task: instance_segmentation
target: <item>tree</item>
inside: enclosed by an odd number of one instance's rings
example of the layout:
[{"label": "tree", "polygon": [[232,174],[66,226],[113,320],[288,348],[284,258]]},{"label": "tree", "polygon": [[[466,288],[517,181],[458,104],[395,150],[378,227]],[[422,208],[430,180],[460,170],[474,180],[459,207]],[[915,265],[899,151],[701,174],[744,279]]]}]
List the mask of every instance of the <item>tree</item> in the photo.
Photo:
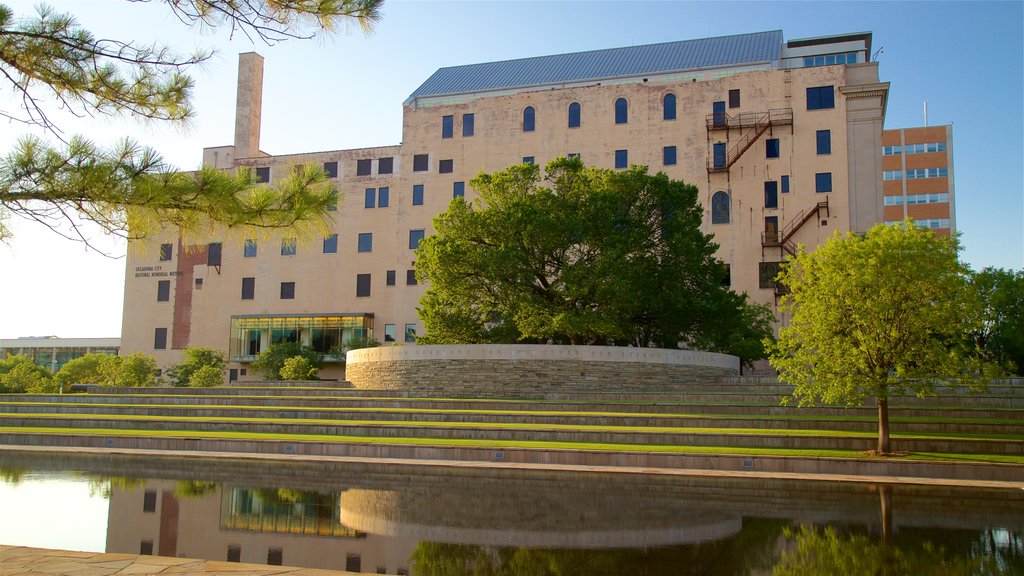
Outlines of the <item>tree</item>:
[{"label": "tree", "polygon": [[66,362],[54,375],[54,379],[62,392],[76,384],[101,384],[102,377],[100,367],[104,359],[110,356],[109,354],[95,353],[90,353]]},{"label": "tree", "polygon": [[295,356],[286,359],[280,371],[281,379],[291,381],[301,381],[316,380],[318,369],[309,358],[302,356]]},{"label": "tree", "polygon": [[117,387],[145,387],[157,385],[156,375],[157,365],[154,357],[139,353],[134,353],[127,356],[119,356],[107,355],[100,361],[99,368],[101,379],[100,384],[104,386]]},{"label": "tree", "polygon": [[13,355],[0,360],[0,392],[13,393],[50,393],[58,390],[48,370],[35,364],[30,356],[24,355]]},{"label": "tree", "polygon": [[194,375],[203,368],[211,368],[203,375],[196,382],[202,382],[202,387],[213,385],[208,383],[214,381],[213,372],[216,372],[216,381],[220,384],[223,380],[223,372],[226,365],[226,360],[223,352],[203,347],[189,347],[182,351],[184,358],[183,362],[170,366],[167,370],[167,375],[171,385],[177,387],[196,386],[192,380]]},{"label": "tree", "polygon": [[322,356],[311,347],[291,342],[284,342],[271,345],[266,351],[262,352],[256,360],[251,364],[251,368],[267,380],[280,380],[285,379],[282,375],[282,369],[288,359],[299,356],[306,358],[311,366],[318,370],[322,367]]},{"label": "tree", "polygon": [[1024,270],[1018,271],[999,269],[989,267],[973,274],[971,280],[981,299],[983,311],[983,319],[981,327],[975,334],[975,341],[987,354],[990,359],[1003,365],[1016,374],[1024,374]]},{"label": "tree", "polygon": [[[673,347],[698,343],[713,351],[733,352],[737,340],[746,337],[758,344],[767,329],[764,313],[748,310],[750,304],[721,285],[726,275],[724,265],[713,256],[717,247],[700,229],[702,214],[694,187],[636,166],[622,172],[584,166],[579,160],[562,158],[548,164],[542,187],[539,167],[523,163],[493,174],[481,174],[470,183],[480,196],[473,204],[458,197],[434,222],[436,234],[423,241],[416,254],[417,278],[430,284],[418,307],[427,334],[417,340],[430,343],[535,342]],[[739,314],[758,326],[740,326],[727,338],[711,326],[722,317]]]},{"label": "tree", "polygon": [[[44,103],[49,100],[77,116],[129,114],[135,117],[184,125],[194,116],[191,100],[193,82],[187,71],[213,57],[210,51],[181,56],[167,46],[98,38],[78,25],[74,18],[41,5],[35,18],[15,18],[13,10],[0,3],[0,77],[20,100],[20,110],[0,109],[0,116],[59,137],[61,145],[51,145],[34,136],[23,137],[12,152],[0,159],[0,240],[10,236],[3,217],[12,214],[55,228],[63,222],[72,227],[66,236],[89,243],[79,224],[83,219],[95,222],[107,233],[138,239],[161,230],[161,225],[176,227],[185,235],[199,231],[211,221],[231,227],[281,228],[320,224],[337,201],[337,190],[317,167],[308,167],[274,185],[257,185],[248,169],[227,174],[205,169],[193,174],[178,172],[164,164],[157,152],[128,141],[104,151],[81,137],[64,138],[58,126],[49,118]],[[308,38],[332,30],[341,22],[355,21],[367,31],[379,17],[382,0],[162,0],[185,25],[221,27],[272,43],[290,38]]]},{"label": "tree", "polygon": [[189,375],[188,386],[193,387],[213,387],[223,384],[223,370],[217,368],[209,365],[203,365]]},{"label": "tree", "polygon": [[816,402],[858,404],[870,397],[876,398],[879,424],[878,453],[890,453],[888,406],[891,396],[912,393],[921,396],[934,393],[936,383],[965,384],[975,389],[983,383],[982,365],[969,336],[981,323],[980,301],[968,283],[968,269],[958,261],[958,240],[938,237],[908,220],[894,226],[876,225],[864,235],[838,233],[812,253],[801,251],[777,277],[791,291],[780,301],[780,311],[790,315],[790,324],[780,329],[778,342],[768,344],[770,364],[779,371],[779,380],[795,386],[793,395],[802,407]]}]

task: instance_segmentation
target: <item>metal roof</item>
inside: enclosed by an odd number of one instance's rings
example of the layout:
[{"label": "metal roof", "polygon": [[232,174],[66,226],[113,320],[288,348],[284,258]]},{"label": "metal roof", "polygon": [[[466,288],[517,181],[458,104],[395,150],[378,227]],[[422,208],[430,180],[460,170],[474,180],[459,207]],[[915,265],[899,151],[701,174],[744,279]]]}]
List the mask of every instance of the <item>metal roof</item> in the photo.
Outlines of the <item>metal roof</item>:
[{"label": "metal roof", "polygon": [[578,82],[748,64],[778,61],[783,41],[782,30],[600,50],[440,68],[406,99],[408,103],[417,98]]}]

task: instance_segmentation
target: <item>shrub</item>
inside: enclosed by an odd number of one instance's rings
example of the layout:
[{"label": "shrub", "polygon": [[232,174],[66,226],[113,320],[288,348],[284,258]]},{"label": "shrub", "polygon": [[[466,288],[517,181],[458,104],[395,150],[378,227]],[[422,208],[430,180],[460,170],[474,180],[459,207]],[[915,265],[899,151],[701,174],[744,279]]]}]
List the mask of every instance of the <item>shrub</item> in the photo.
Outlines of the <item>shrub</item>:
[{"label": "shrub", "polygon": [[[223,382],[223,372],[226,362],[223,352],[209,348],[201,347],[194,347],[183,349],[184,362],[170,366],[166,372],[172,386],[179,387],[195,386],[192,382],[192,376],[199,370],[205,367],[212,368],[218,372],[218,383]],[[212,376],[208,375],[203,377],[206,382],[212,381]]]},{"label": "shrub", "polygon": [[317,380],[317,376],[318,368],[312,364],[310,360],[304,356],[295,356],[285,360],[284,364],[280,371],[281,379],[292,381]]},{"label": "shrub", "polygon": [[223,384],[223,371],[210,365],[200,367],[191,374],[188,382],[188,386],[193,387],[213,387]]},{"label": "shrub", "polygon": [[319,370],[322,364],[321,355],[309,346],[286,342],[273,344],[265,351],[251,364],[251,368],[267,380],[278,380],[283,379],[281,370],[288,359],[298,356],[307,358],[312,366]]},{"label": "shrub", "polygon": [[57,386],[48,370],[35,364],[31,358],[25,355],[14,355],[0,361],[0,391],[18,393],[51,393],[57,391]]}]

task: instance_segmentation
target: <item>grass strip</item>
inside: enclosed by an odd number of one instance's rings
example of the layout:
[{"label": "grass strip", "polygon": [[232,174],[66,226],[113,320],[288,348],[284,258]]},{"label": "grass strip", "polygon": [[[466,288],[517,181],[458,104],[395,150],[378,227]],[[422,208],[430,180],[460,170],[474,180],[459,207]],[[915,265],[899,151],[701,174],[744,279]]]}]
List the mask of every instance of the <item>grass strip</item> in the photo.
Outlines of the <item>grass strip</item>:
[{"label": "grass strip", "polygon": [[[511,449],[570,450],[612,452],[638,452],[767,456],[782,456],[824,458],[846,458],[880,460],[967,461],[993,463],[1024,464],[1024,456],[975,453],[966,454],[918,453],[907,456],[883,458],[859,451],[839,450],[688,446],[649,444],[644,445],[596,443],[426,438],[397,438],[329,435],[274,434],[249,432],[165,431],[151,431],[100,429],[76,429],[73,435],[116,436],[163,438],[191,438],[266,441],[283,441],[383,445],[496,448]],[[0,427],[0,434],[34,434],[69,435],[68,429],[40,427]]]},{"label": "grass strip", "polygon": [[[809,429],[733,428],[582,425],[560,424],[422,421],[392,420],[344,420],[293,418],[263,418],[195,416],[103,415],[77,414],[50,414],[0,413],[0,417],[25,418],[42,418],[75,421],[145,422],[192,423],[213,423],[293,425],[417,429],[462,429],[508,431],[538,431],[616,433],[675,434],[735,436],[782,436],[848,438],[874,438],[877,434],[871,431],[853,431]],[[890,435],[895,439],[920,439],[1024,441],[1024,435],[1004,434],[954,433],[935,432],[910,434],[896,433]]]}]

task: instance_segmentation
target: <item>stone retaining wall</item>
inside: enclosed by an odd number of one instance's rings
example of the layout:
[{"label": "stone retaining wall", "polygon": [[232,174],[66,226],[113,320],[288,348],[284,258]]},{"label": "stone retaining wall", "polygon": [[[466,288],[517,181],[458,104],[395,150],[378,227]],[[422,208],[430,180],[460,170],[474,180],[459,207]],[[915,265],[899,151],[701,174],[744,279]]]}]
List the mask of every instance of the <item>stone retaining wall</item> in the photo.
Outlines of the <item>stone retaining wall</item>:
[{"label": "stone retaining wall", "polygon": [[532,393],[638,391],[671,391],[739,372],[739,358],[730,355],[698,351],[592,346],[518,345],[444,345],[438,346],[380,347],[349,351],[346,361],[346,377],[356,388],[390,390],[439,390],[492,395]]}]

